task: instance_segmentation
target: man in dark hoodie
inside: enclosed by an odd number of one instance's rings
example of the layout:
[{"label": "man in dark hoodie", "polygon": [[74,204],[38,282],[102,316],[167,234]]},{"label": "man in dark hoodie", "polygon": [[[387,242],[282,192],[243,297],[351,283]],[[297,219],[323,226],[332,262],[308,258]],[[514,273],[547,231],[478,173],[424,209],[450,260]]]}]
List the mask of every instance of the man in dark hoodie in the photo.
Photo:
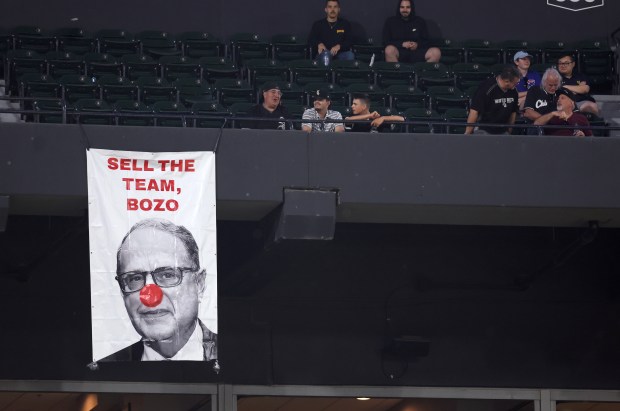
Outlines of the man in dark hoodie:
[{"label": "man in dark hoodie", "polygon": [[383,33],[383,43],[385,47],[385,61],[390,62],[439,62],[441,55],[440,49],[436,47],[428,47],[428,35],[427,26],[425,20],[415,15],[413,0],[399,0],[396,16],[389,17],[384,24]]}]

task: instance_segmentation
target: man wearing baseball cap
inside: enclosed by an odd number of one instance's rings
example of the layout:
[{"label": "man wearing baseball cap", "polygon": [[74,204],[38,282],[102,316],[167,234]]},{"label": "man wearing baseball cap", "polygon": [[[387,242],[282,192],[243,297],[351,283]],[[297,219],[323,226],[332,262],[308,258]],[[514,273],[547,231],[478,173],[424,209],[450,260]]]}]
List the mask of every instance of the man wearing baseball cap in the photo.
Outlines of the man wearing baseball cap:
[{"label": "man wearing baseball cap", "polygon": [[540,74],[530,69],[533,56],[524,51],[518,51],[513,58],[514,63],[521,74],[521,77],[516,87],[519,97],[519,106],[520,110],[524,110],[524,105],[527,92],[531,87],[541,85],[541,79]]},{"label": "man wearing baseball cap", "polygon": [[314,122],[302,123],[302,130],[307,132],[314,131],[337,132],[344,132],[344,124],[340,122],[325,122],[325,120],[342,120],[341,112],[329,110],[331,103],[331,98],[327,90],[319,89],[314,92],[312,97],[314,98],[313,108],[305,110],[302,116],[302,120],[312,120]]},{"label": "man wearing baseball cap", "polygon": [[[261,89],[263,101],[250,109],[247,114],[248,117],[258,118],[254,120],[247,120],[242,123],[243,128],[262,129],[286,129],[286,124],[285,120],[290,118],[288,110],[280,104],[282,93],[279,85],[275,82],[266,82]],[[263,120],[258,119],[259,118],[271,119],[271,121]]]},{"label": "man wearing baseball cap", "polygon": [[592,132],[589,128],[590,124],[586,117],[578,111],[575,111],[576,107],[575,100],[575,94],[566,88],[562,87],[556,92],[557,96],[557,110],[541,116],[535,120],[534,125],[572,126],[572,128],[544,128],[544,135],[565,136],[592,136]]}]

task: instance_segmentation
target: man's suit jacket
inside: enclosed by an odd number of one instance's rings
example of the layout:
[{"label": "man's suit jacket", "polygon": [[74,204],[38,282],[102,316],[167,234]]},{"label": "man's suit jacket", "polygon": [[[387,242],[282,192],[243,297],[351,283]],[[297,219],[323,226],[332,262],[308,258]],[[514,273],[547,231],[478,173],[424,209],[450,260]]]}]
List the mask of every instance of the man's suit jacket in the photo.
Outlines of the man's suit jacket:
[{"label": "man's suit jacket", "polygon": [[[141,340],[129,346],[98,361],[104,362],[113,361],[141,361],[144,350],[144,342]],[[208,361],[217,360],[217,335],[211,331],[199,320],[198,321],[203,333],[203,344],[204,353],[203,360]]]}]

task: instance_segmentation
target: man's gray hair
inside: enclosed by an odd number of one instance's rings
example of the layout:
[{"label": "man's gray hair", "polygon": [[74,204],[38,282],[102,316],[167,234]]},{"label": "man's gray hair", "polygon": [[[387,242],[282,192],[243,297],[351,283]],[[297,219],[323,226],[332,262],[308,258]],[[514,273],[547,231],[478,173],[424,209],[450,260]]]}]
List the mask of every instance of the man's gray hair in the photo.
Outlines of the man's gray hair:
[{"label": "man's gray hair", "polygon": [[561,75],[558,70],[552,67],[546,70],[543,74],[541,81],[541,84],[545,89],[547,84],[547,80],[551,77],[552,78],[556,78],[561,81]]},{"label": "man's gray hair", "polygon": [[192,269],[197,270],[200,268],[199,257],[199,251],[198,246],[191,232],[184,227],[175,224],[165,219],[152,218],[142,220],[133,225],[122,241],[117,252],[117,274],[122,274],[119,272],[120,266],[120,258],[122,246],[134,231],[140,229],[154,229],[169,233],[182,242],[186,249],[193,266]]}]

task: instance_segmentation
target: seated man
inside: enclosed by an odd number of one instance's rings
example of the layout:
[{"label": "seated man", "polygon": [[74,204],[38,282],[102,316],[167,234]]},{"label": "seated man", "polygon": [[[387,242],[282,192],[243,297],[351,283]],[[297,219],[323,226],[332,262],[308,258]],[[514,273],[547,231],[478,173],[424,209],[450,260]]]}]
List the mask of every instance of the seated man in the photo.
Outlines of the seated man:
[{"label": "seated man", "polygon": [[342,116],[340,112],[331,110],[329,108],[331,104],[331,100],[330,96],[326,90],[317,90],[314,96],[314,108],[305,110],[302,116],[302,120],[323,120],[322,122],[302,123],[302,130],[307,132],[314,131],[337,132],[344,132],[344,123],[329,122],[325,122],[326,119],[333,120],[342,120]]},{"label": "seated man", "polygon": [[575,94],[571,91],[563,87],[557,91],[558,96],[557,103],[557,110],[541,116],[535,120],[534,125],[541,125],[575,126],[572,128],[545,128],[544,135],[565,136],[592,136],[592,131],[588,128],[590,124],[586,117],[582,114],[576,111]]},{"label": "seated man", "polygon": [[367,122],[359,122],[353,123],[348,131],[357,132],[376,132],[384,130],[393,126],[384,122],[404,122],[405,118],[398,115],[382,116],[376,111],[370,112],[370,98],[366,95],[354,95],[351,107],[353,115],[345,118],[345,120],[367,120]]},{"label": "seated man", "polygon": [[[524,112],[522,116],[533,122],[541,116],[556,110],[557,91],[561,81],[561,75],[555,68],[548,68],[543,74],[541,82],[541,86],[533,86],[527,93],[524,105]],[[539,131],[534,128],[528,128],[528,134],[533,135],[537,135]]]},{"label": "seated man", "polygon": [[314,23],[308,36],[308,44],[314,52],[316,50],[318,60],[329,62],[333,58],[344,60],[354,60],[354,55],[351,50],[352,42],[352,35],[351,24],[345,19],[339,18],[340,8],[339,0],[327,0],[325,9],[326,19],[319,20]]},{"label": "seated man", "polygon": [[523,110],[526,97],[528,90],[534,86],[540,85],[541,78],[538,72],[529,70],[533,56],[524,51],[520,51],[515,54],[513,60],[521,75],[521,78],[516,87],[519,97],[519,106],[520,110]]},{"label": "seated man", "polygon": [[274,82],[268,82],[262,87],[263,102],[256,105],[248,111],[247,117],[268,118],[274,121],[254,120],[247,120],[242,122],[242,128],[263,129],[286,129],[285,119],[291,118],[286,108],[280,104],[282,94],[279,86]]},{"label": "seated man", "polygon": [[[515,87],[520,78],[520,74],[515,66],[505,66],[501,73],[497,76],[486,80],[481,83],[472,101],[467,121],[467,123],[475,123],[504,124],[511,125],[515,123],[516,117],[519,110],[518,105],[518,94]],[[474,126],[466,126],[465,134],[510,134],[512,130],[509,128],[494,126],[481,126],[474,130]]]},{"label": "seated man", "polygon": [[573,55],[565,55],[558,59],[557,67],[562,77],[562,86],[571,91],[575,94],[575,100],[578,109],[583,112],[589,112],[598,115],[599,111],[597,104],[593,97],[589,94],[590,90],[589,82],[586,76],[582,74],[574,72],[576,64]]},{"label": "seated man", "polygon": [[415,15],[413,0],[399,0],[396,16],[389,17],[385,22],[383,30],[383,43],[385,47],[385,61],[390,62],[405,62],[409,63],[420,62],[439,62],[441,57],[441,52],[439,48],[435,47],[428,48],[428,33],[425,20],[420,17]]}]

